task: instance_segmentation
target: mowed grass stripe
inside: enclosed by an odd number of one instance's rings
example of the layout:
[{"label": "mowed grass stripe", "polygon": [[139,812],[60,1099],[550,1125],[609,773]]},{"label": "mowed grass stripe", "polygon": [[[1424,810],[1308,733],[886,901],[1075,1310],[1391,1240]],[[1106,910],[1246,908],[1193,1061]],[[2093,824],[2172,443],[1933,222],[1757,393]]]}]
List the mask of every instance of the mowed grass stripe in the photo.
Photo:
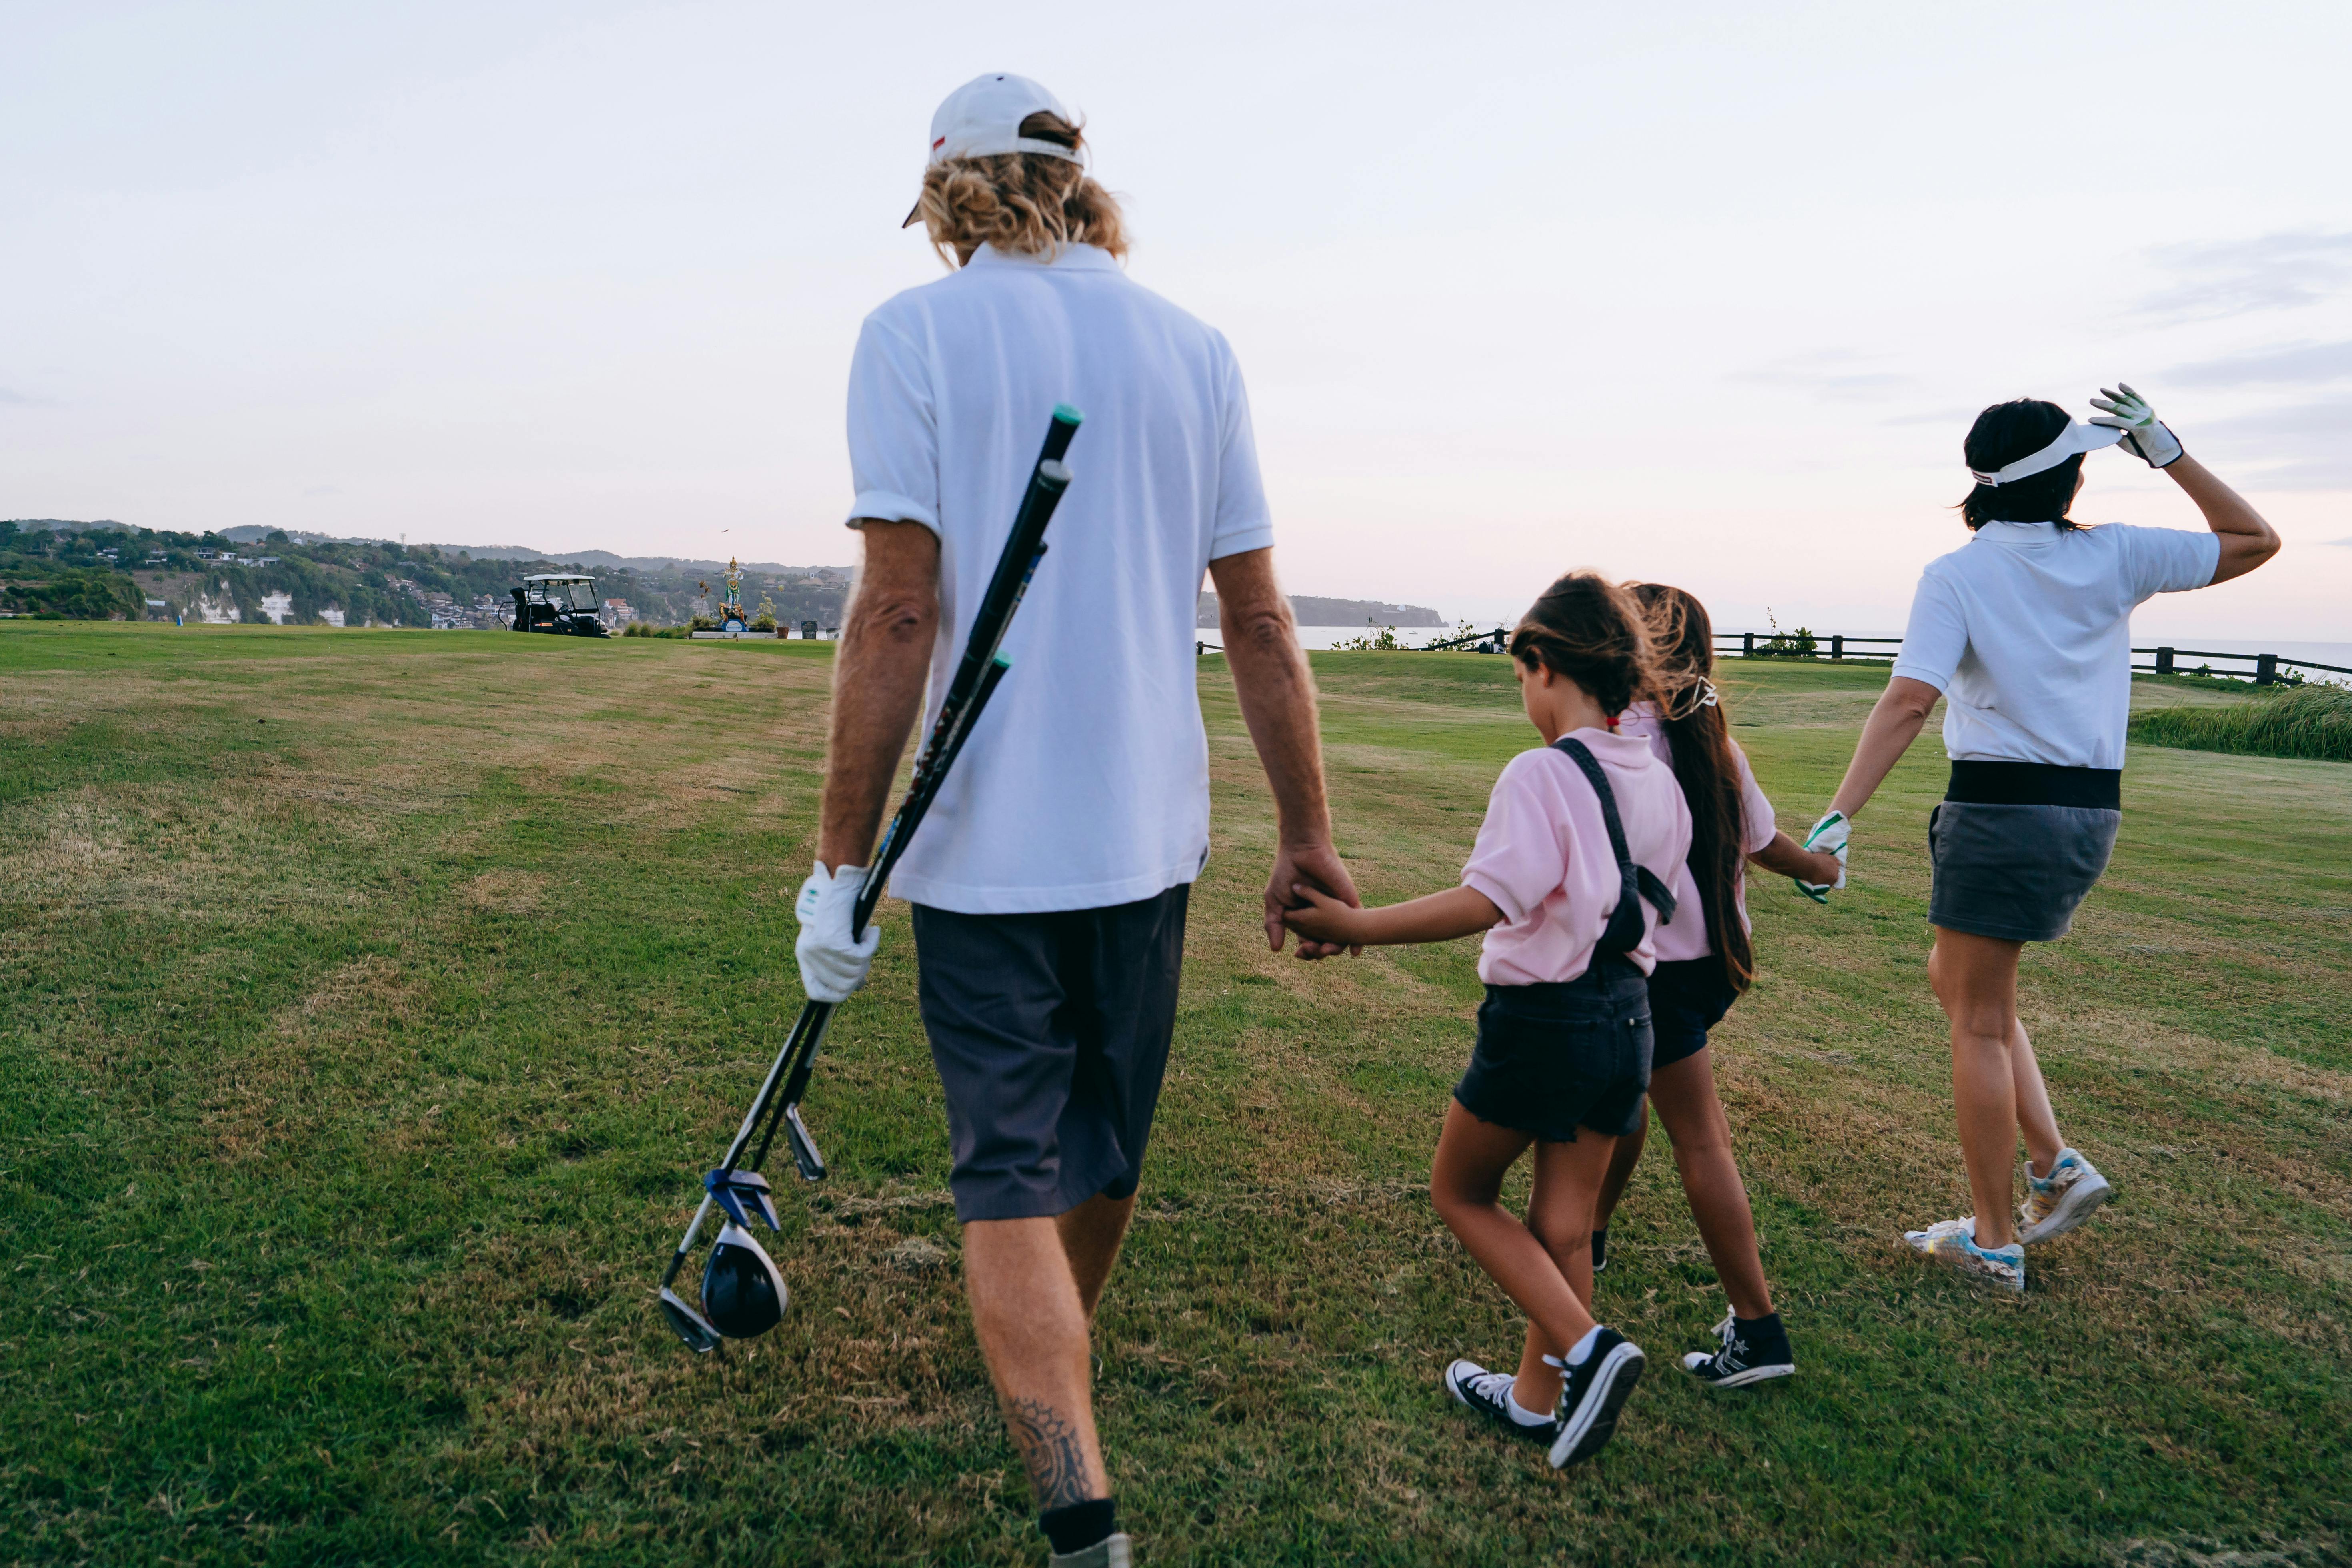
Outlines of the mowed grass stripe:
[{"label": "mowed grass stripe", "polygon": [[[721,1363],[687,1357],[647,1307],[659,1260],[797,1003],[789,906],[815,824],[828,648],[497,637],[16,625],[0,629],[0,1230],[11,1263],[1,1310],[0,1562],[1035,1562],[1043,1549],[961,1311],[942,1116],[918,1021],[904,906],[888,905],[875,984],[843,1014],[808,1107],[835,1178],[783,1193],[786,1323]],[[1719,1032],[1716,1056],[1801,1375],[1751,1397],[1708,1397],[1672,1371],[1721,1310],[1660,1139],[1627,1202],[1601,1305],[1651,1352],[1654,1370],[1604,1458],[1564,1478],[1468,1426],[1435,1387],[1448,1356],[1513,1354],[1516,1318],[1433,1219],[1422,1184],[1478,993],[1471,942],[1307,967],[1267,954],[1255,925],[1272,816],[1218,660],[1204,660],[1216,852],[1197,891],[1177,1046],[1139,1222],[1101,1322],[1101,1412],[1123,1510],[1155,1562],[2102,1562],[2137,1540],[2257,1545],[2322,1562],[2352,1535],[2341,1478],[2352,1455],[2352,1129],[2347,1112],[2352,791],[2341,765],[2136,748],[2117,865],[2066,942],[2030,952],[2024,1005],[2066,1126],[2120,1189],[2097,1225],[2035,1259],[2024,1303],[1989,1301],[1918,1267],[1898,1231],[1964,1208],[1939,1017],[1924,984],[1927,814],[1943,782],[1931,737],[1864,819],[1853,889],[1824,910],[1763,879],[1751,889],[1764,976]],[[1500,763],[1532,742],[1502,658],[1317,655],[1341,840],[1372,897],[1409,898],[1455,878]],[[1723,681],[1738,737],[1794,828],[1827,798],[1884,671],[1736,665]]]}]

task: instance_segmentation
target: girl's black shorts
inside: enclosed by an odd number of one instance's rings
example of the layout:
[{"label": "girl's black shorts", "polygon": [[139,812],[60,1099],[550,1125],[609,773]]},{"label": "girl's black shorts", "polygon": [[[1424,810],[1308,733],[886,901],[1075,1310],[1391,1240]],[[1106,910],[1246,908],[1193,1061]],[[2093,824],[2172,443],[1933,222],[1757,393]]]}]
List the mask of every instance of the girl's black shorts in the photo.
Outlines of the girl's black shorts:
[{"label": "girl's black shorts", "polygon": [[1454,1091],[1456,1101],[1479,1121],[1528,1132],[1546,1142],[1573,1142],[1580,1127],[1613,1138],[1634,1129],[1650,1073],[1653,1040],[1649,989],[1643,973],[1624,960],[1603,960],[1572,982],[1488,987],[1478,1015],[1477,1038],[1472,1060]]},{"label": "girl's black shorts", "polygon": [[1711,955],[1698,959],[1658,963],[1647,979],[1654,1037],[1652,1072],[1696,1054],[1708,1044],[1708,1033],[1725,1016],[1737,996],[1719,956]]}]

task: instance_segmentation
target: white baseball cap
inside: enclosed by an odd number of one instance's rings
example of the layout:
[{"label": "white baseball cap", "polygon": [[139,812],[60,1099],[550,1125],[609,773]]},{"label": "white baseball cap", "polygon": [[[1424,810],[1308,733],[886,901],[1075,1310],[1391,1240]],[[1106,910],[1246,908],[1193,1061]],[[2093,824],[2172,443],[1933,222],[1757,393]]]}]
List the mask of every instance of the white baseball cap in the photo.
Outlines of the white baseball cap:
[{"label": "white baseball cap", "polygon": [[[930,126],[929,162],[1030,152],[1084,163],[1078,151],[1055,142],[1022,135],[1021,125],[1032,114],[1047,111],[1067,123],[1076,123],[1066,108],[1040,83],[1012,73],[988,73],[972,79],[949,95],[935,112]],[[919,211],[910,211],[904,227],[915,223]]]}]

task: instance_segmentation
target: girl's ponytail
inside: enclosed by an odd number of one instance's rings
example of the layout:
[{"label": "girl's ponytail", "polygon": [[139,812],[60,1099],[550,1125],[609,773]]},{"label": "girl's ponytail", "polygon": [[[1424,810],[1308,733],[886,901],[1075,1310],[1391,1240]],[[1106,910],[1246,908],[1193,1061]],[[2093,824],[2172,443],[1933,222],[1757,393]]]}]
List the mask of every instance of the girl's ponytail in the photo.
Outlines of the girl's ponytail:
[{"label": "girl's ponytail", "polygon": [[1675,772],[1689,808],[1694,829],[1687,860],[1699,898],[1707,938],[1735,992],[1747,990],[1754,975],[1752,946],[1738,913],[1738,894],[1745,861],[1742,790],[1723,709],[1711,679],[1714,663],[1711,623],[1700,601],[1681,588],[1640,583],[1631,589],[1643,606],[1655,656],[1653,687],[1661,727],[1668,741]]}]

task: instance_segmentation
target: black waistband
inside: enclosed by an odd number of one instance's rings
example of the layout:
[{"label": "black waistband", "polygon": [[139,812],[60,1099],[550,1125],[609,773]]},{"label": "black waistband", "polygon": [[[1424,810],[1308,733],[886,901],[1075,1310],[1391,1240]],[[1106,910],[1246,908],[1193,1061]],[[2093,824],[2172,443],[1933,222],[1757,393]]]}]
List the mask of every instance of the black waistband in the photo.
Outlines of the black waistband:
[{"label": "black waistband", "polygon": [[1993,805],[2037,805],[2119,810],[2121,770],[2086,768],[2011,761],[1954,761],[1946,797],[1948,801]]},{"label": "black waistband", "polygon": [[1485,988],[1487,997],[1507,1002],[1520,997],[1538,1005],[1555,997],[1600,995],[1629,982],[1646,982],[1645,973],[1628,957],[1596,952],[1586,970],[1574,980],[1564,982],[1538,982],[1507,985],[1487,984]]}]

